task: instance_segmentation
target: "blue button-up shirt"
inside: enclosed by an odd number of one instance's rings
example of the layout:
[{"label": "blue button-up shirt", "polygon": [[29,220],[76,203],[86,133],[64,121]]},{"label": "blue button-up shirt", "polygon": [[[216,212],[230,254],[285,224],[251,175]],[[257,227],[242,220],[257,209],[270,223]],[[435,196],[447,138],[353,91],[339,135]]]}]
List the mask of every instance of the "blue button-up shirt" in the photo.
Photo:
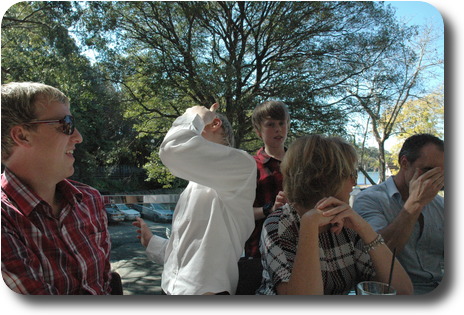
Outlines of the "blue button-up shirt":
[{"label": "blue button-up shirt", "polygon": [[[397,255],[398,259],[409,275],[414,285],[415,294],[423,294],[431,291],[436,288],[441,281],[443,276],[444,250],[444,198],[438,195],[423,208],[422,212],[424,219],[424,224],[422,232],[418,221],[416,223],[410,237],[403,250]],[[393,177],[390,177],[383,183],[369,187],[357,195],[352,208],[361,215],[377,232],[381,230],[391,223],[397,216],[403,208],[405,203],[402,198],[394,182]]]}]

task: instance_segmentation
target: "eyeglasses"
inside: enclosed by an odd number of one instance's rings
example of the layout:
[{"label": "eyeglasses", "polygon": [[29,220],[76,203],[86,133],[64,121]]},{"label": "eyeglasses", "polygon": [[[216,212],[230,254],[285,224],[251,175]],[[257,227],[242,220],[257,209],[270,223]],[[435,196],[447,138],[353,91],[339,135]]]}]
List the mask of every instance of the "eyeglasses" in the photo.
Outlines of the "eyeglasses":
[{"label": "eyeglasses", "polygon": [[74,121],[74,117],[70,115],[66,115],[63,119],[55,120],[45,120],[33,121],[26,124],[54,124],[58,123],[62,125],[62,132],[67,135],[71,135],[74,133],[75,127]]}]

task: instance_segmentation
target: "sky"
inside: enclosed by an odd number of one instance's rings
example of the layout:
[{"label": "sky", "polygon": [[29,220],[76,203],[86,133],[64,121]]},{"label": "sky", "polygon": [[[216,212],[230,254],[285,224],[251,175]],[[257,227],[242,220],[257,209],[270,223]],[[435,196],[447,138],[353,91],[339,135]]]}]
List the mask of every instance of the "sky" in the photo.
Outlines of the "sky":
[{"label": "sky", "polygon": [[[402,21],[407,22],[408,25],[421,25],[419,26],[432,25],[436,29],[438,34],[442,36],[438,39],[441,41],[440,45],[444,45],[444,25],[443,18],[439,10],[433,5],[429,3],[421,1],[385,1],[386,4],[390,4],[392,7],[396,9],[396,14],[398,18]],[[444,48],[443,46],[437,47],[443,50]]]},{"label": "sky", "polygon": [[429,3],[421,1],[385,1],[385,3],[391,5],[397,9],[397,14],[399,17],[403,17],[407,19],[411,24],[420,25],[429,20],[438,25],[443,25],[443,20],[439,10]]},{"label": "sky", "polygon": [[[426,315],[440,313],[451,313],[462,307],[464,273],[457,262],[464,260],[462,242],[464,235],[464,229],[458,228],[458,224],[464,222],[464,211],[456,206],[458,192],[456,187],[462,187],[462,183],[457,182],[457,178],[464,178],[462,163],[453,163],[454,158],[458,153],[457,148],[463,144],[456,135],[464,135],[463,113],[461,101],[458,95],[463,87],[462,76],[464,69],[463,59],[457,56],[464,48],[464,15],[458,0],[429,0],[425,2],[388,1],[400,9],[397,13],[411,18],[413,23],[421,23],[429,17],[438,21],[437,10],[441,13],[444,20],[446,69],[445,67],[446,97],[445,105],[446,109],[445,120],[449,126],[446,137],[447,145],[446,166],[453,174],[447,171],[447,221],[446,269],[451,272],[445,276],[445,285],[438,293],[419,298],[405,298],[384,302],[379,299],[366,299],[361,302],[350,303],[345,299],[330,298],[326,299],[284,299],[266,300],[266,304],[255,299],[243,299],[239,302],[234,298],[234,304],[225,299],[204,299],[203,303],[193,303],[192,299],[185,300],[181,303],[172,302],[166,304],[166,300],[147,296],[147,299],[125,299],[125,303],[115,303],[115,299],[105,299],[106,303],[98,299],[78,299],[64,298],[56,299],[23,297],[14,293],[0,280],[0,309],[12,311],[19,314],[28,313],[53,315],[70,314],[100,314],[107,311],[114,315],[134,313],[142,314],[172,312],[181,308],[190,314],[217,314],[218,310],[223,312],[225,305],[229,306],[227,313],[269,311],[276,313],[297,311],[312,312],[319,311],[328,314],[358,315],[363,313],[381,315],[390,315],[397,312],[402,313]],[[0,4],[1,17],[17,0],[2,0]],[[450,183],[448,179],[454,175]],[[337,303],[330,302],[338,299]]]},{"label": "sky", "polygon": [[[433,4],[422,1],[384,1],[385,3],[391,5],[396,12],[396,15],[399,20],[409,25],[425,26],[430,24],[437,31],[437,35],[440,36],[435,43],[436,49],[443,52],[444,50],[444,23],[443,18],[440,12]],[[386,141],[385,146],[386,150],[390,151],[392,147],[397,141],[393,135]],[[367,145],[373,147],[378,147],[377,143],[373,137],[367,140]],[[430,86],[434,88],[442,84],[440,79],[436,81],[430,81]]]}]

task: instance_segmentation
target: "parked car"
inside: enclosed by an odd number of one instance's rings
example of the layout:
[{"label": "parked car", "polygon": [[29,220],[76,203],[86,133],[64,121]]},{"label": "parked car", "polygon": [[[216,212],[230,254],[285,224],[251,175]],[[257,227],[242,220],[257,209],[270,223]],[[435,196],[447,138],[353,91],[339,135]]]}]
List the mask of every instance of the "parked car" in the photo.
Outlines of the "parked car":
[{"label": "parked car", "polygon": [[125,214],[117,209],[112,207],[108,205],[105,205],[105,209],[107,214],[108,220],[108,222],[113,223],[120,222],[125,220]]},{"label": "parked car", "polygon": [[115,204],[115,207],[119,210],[124,213],[126,222],[127,221],[132,221],[136,220],[137,217],[141,217],[141,216],[140,212],[134,209],[129,208],[126,204]]},{"label": "parked car", "polygon": [[171,222],[174,211],[170,209],[167,205],[163,204],[152,203],[150,204],[146,204],[146,206],[143,206],[142,211],[142,217],[150,219],[156,222],[156,221],[165,222]]},{"label": "parked car", "polygon": [[138,211],[138,212],[142,213],[143,208],[145,207],[144,204],[127,204],[128,207]]}]

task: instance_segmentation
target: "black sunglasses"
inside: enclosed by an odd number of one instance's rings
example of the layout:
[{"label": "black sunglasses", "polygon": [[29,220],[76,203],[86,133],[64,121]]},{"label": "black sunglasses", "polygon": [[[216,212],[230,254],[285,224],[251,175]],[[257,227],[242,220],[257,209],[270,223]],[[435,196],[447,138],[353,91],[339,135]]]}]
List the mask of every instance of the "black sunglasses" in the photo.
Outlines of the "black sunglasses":
[{"label": "black sunglasses", "polygon": [[74,117],[70,115],[66,115],[63,119],[55,120],[49,120],[33,121],[26,124],[54,124],[58,123],[62,125],[62,132],[67,135],[72,135],[74,132],[75,128],[74,121]]}]

